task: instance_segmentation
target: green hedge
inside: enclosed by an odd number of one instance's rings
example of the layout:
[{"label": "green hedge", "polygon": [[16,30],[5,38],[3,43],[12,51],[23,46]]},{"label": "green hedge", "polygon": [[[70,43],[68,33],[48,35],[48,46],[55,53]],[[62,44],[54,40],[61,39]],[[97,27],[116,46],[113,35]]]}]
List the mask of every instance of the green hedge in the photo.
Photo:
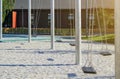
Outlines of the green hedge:
[{"label": "green hedge", "polygon": [[[3,33],[6,34],[28,34],[28,29],[26,28],[3,28]],[[75,35],[75,30],[73,29],[55,29],[55,34],[58,35],[66,36],[71,35]],[[50,29],[48,28],[40,28],[36,29],[32,28],[32,34],[36,33],[37,34],[39,35],[44,34],[50,34]]]}]

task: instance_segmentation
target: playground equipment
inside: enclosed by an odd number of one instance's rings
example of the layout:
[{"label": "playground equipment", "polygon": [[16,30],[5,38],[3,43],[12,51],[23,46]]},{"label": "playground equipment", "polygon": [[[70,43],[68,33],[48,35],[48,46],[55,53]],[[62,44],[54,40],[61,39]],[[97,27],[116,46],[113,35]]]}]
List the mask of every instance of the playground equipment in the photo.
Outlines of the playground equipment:
[{"label": "playground equipment", "polygon": [[[108,46],[106,34],[107,34],[107,30],[106,26],[107,28],[106,22],[104,9],[104,4],[103,0],[101,0],[102,12],[103,20],[103,24],[104,34],[100,34],[100,35],[104,35],[105,43],[106,46],[105,47],[102,45],[102,51],[99,53],[104,56],[111,55],[110,50],[109,52],[108,48],[107,44]],[[102,43],[103,45],[103,41],[101,41],[101,45]],[[101,28],[102,28],[102,27],[101,26]],[[101,31],[101,33],[102,33],[102,32]],[[103,38],[102,37],[102,39],[103,39]],[[104,50],[104,48],[105,48],[105,49]]]},{"label": "playground equipment", "polygon": [[[95,69],[93,68],[92,59],[93,45],[92,47],[93,40],[94,30],[93,31],[94,27],[94,21],[90,19],[88,19],[88,14],[89,12],[90,14],[90,15],[94,16],[95,10],[95,9],[91,7],[96,4],[96,0],[90,0],[91,2],[90,7],[91,5],[90,11],[88,12],[88,9],[86,9],[86,23],[87,33],[85,34],[89,34],[87,36],[90,42],[89,44],[88,42],[88,55],[87,60],[85,64],[82,68],[85,73],[96,73]],[[75,42],[74,46],[76,46],[76,64],[81,64],[82,60],[81,47],[80,49],[81,41],[81,4],[80,0],[75,0],[76,7],[75,10],[75,27],[76,33],[75,38]],[[55,50],[55,2],[54,0],[50,0],[51,7],[50,10],[51,14],[50,12],[51,17],[50,15],[51,24],[50,22],[51,30],[51,49]],[[97,16],[98,26],[100,32],[100,36],[104,35],[106,43],[106,49],[99,53],[106,55],[106,54],[110,52],[106,51],[108,50],[107,45],[107,40],[105,34],[106,36],[106,25],[104,16],[103,1],[101,2],[102,6],[103,20],[104,34],[102,34],[101,28],[101,23],[99,17],[97,8],[97,4],[96,6],[96,12]],[[31,20],[32,16],[31,18],[32,13],[31,8],[31,0],[28,0],[28,5],[29,3],[28,8],[28,42],[31,42],[31,38],[32,34],[31,30],[32,26],[30,25],[32,25]],[[35,14],[34,27],[35,28],[34,31],[33,30],[35,37],[37,34],[37,30],[36,30],[38,26],[38,22],[40,18],[39,19],[40,13],[41,12],[35,11],[37,12],[32,12]],[[68,18],[70,22],[70,29],[71,37],[73,34],[73,26],[74,24],[71,19],[73,19],[73,14],[72,16],[73,11],[72,13],[71,8],[70,6],[69,13],[70,13]],[[2,24],[2,5],[1,6],[1,11],[0,9],[1,13],[1,21],[0,23]],[[102,47],[103,47],[103,43],[101,40]],[[0,33],[1,37],[2,35],[2,31]],[[61,31],[61,25],[60,26],[60,33]],[[1,0],[1,5],[2,3],[2,1],[3,0]],[[60,14],[61,16],[61,12],[60,10]],[[1,29],[2,29],[2,25],[1,25]],[[71,4],[71,2],[68,3]],[[87,5],[88,7],[88,2]],[[102,40],[103,38],[100,39]],[[39,3],[41,3],[40,1]],[[60,20],[61,21],[61,17]],[[59,23],[61,24],[61,22]]]},{"label": "playground equipment", "polygon": [[[94,26],[94,22],[93,18],[88,17],[90,18],[88,19],[87,17],[86,22],[86,26],[88,24],[88,46],[87,57],[85,65],[82,67],[83,72],[85,73],[89,73],[96,74],[96,72],[94,68],[92,62],[93,64],[92,59],[93,45],[93,40],[94,30],[93,32]],[[85,11],[89,13],[85,13],[93,16],[94,16],[94,12],[95,12],[93,7],[94,3],[95,5],[94,0],[90,0],[90,11],[89,12],[87,11]],[[86,7],[86,8],[88,11],[88,7]],[[88,3],[87,4],[86,2],[87,6],[88,6]],[[89,1],[87,0],[87,2]],[[88,21],[89,23],[87,23]],[[88,16],[88,15],[87,14],[87,16]],[[90,41],[90,42],[89,43],[89,41]]]},{"label": "playground equipment", "polygon": [[[74,32],[75,28],[75,22],[74,24],[75,20],[75,13],[74,6],[75,8],[74,1],[75,0],[69,0],[68,2],[68,6],[67,4],[68,9],[66,10],[67,14],[67,17],[64,18],[65,17],[62,17],[63,12],[65,12],[65,10],[63,11],[61,7],[62,7],[61,0],[56,0],[57,6],[56,4],[56,9],[58,6],[58,9],[56,11],[56,21],[57,19],[56,28],[56,34],[60,36],[60,39],[55,41],[59,42],[63,42],[65,41],[61,39],[63,38],[62,33],[63,35],[65,31],[63,30],[67,29],[66,32],[67,30],[67,35],[66,39],[68,36],[68,39],[72,39],[74,34],[75,34],[75,30]],[[64,28],[63,26],[65,25],[62,24],[63,20],[62,22],[63,18],[65,19],[67,19],[67,24],[66,22],[67,26],[66,24],[67,27]]]},{"label": "playground equipment", "polygon": [[[84,66],[82,68],[83,72],[86,73],[92,73],[96,74],[96,72],[94,68],[92,62],[93,64],[92,59],[93,45],[94,30],[94,23],[95,15],[96,13],[96,17],[98,25],[99,32],[99,36],[101,36],[101,45],[100,43],[101,47],[101,50],[99,51],[101,55],[106,56],[111,55],[110,50],[109,52],[108,48],[107,44],[108,46],[106,34],[107,34],[107,27],[105,17],[104,7],[104,3],[103,0],[101,0],[100,6],[101,4],[101,8],[99,11],[99,7],[98,8],[97,3],[98,5],[97,0],[90,0],[90,4],[88,4],[88,0],[86,0],[87,4],[86,2],[86,28],[87,32],[86,30],[86,35],[88,38],[88,50],[86,62]],[[99,12],[101,10],[102,18],[102,22],[100,19]],[[105,40],[105,44],[104,46],[103,39]],[[90,8],[87,7],[90,6]]]},{"label": "playground equipment", "polygon": [[[76,4],[75,13],[75,22],[76,36],[76,64],[81,64],[81,60],[82,58],[80,46],[81,44],[81,29],[80,31],[81,27],[81,1],[79,0],[75,0],[75,6]],[[51,25],[50,23],[51,29],[51,49],[53,49],[54,51],[55,47],[55,0],[50,0],[50,10],[51,18],[50,16],[51,21]],[[32,33],[31,28],[32,28],[31,23],[31,11],[32,13],[31,8],[31,0],[28,0],[28,42],[31,42],[31,38],[32,34],[30,33]],[[0,36],[2,40],[2,0],[0,0],[1,5],[0,6]]]}]

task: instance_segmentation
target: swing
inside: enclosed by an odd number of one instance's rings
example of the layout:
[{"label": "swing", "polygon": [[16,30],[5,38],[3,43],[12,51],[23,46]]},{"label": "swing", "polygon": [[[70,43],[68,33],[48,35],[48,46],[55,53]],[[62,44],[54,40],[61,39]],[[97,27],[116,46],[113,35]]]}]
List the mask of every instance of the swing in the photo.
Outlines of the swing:
[{"label": "swing", "polygon": [[39,1],[34,1],[35,3],[34,4],[33,2],[33,7],[36,6],[35,2],[36,3],[39,3],[40,4],[40,5],[36,5],[38,6],[37,7],[38,9],[34,10],[33,11],[33,15],[34,13],[33,17],[34,15],[33,19],[34,17],[33,22],[33,35],[31,36],[36,37],[37,37],[37,31],[39,24],[41,12],[41,9],[39,10],[39,7],[41,4],[41,7],[42,5],[42,4],[41,0],[37,0]]},{"label": "swing", "polygon": [[96,70],[92,67],[84,67],[86,66],[82,67],[83,72],[86,73],[96,74]]},{"label": "swing", "polygon": [[[73,30],[74,18],[74,14],[73,16],[74,12],[72,9],[73,5],[72,4],[72,0],[70,0],[68,4],[69,4],[69,12],[68,16],[69,24],[70,28],[68,29],[70,33],[70,35],[69,39],[73,39],[73,36],[72,38],[73,34]],[[56,34],[61,34],[62,33],[62,29],[60,28],[62,28],[61,23],[62,25],[61,20],[61,4],[60,3],[61,3],[62,2],[58,3],[59,5],[60,4],[60,17],[59,20],[60,20],[60,24],[59,27],[56,27],[60,29],[59,31],[60,32]],[[63,42],[65,40],[62,40],[61,36],[58,41],[57,39],[56,42]],[[58,22],[57,20],[57,25],[58,23]],[[58,17],[58,15],[56,16]],[[58,20],[58,18],[56,19]],[[57,11],[57,13],[58,13],[58,12]]]},{"label": "swing", "polygon": [[70,43],[71,46],[76,46],[76,44],[74,43]]},{"label": "swing", "polygon": [[[61,9],[61,0],[60,1],[59,3],[59,0],[57,0],[58,9],[59,9],[57,12],[57,27],[58,31],[57,34],[60,35],[61,35],[62,30],[61,27],[62,29],[61,22],[61,12],[62,14]],[[55,41],[58,42],[63,42],[60,36],[58,40]]]},{"label": "swing", "polygon": [[[102,40],[103,38],[101,39],[101,44],[102,44],[102,51],[100,51],[100,54],[104,56],[112,55],[108,49],[107,37],[106,37],[106,34],[107,34],[107,29],[106,26],[108,26],[106,25],[106,21],[104,16],[105,16],[105,12],[104,12],[104,3],[103,3],[103,0],[101,0],[101,6],[102,6],[102,16],[103,16],[103,28],[104,28],[104,34],[103,34],[104,35],[104,39],[105,39],[105,49],[104,50],[103,41]],[[101,28],[99,28],[101,32],[100,32],[100,35],[102,36],[102,32],[101,29],[102,27]],[[98,12],[97,12],[98,13]],[[98,14],[97,15],[98,15]]]},{"label": "swing", "polygon": [[[70,29],[69,27],[70,35],[70,39],[73,39],[73,35],[75,34],[73,34],[75,29],[74,28],[75,23],[74,22],[74,14],[75,14],[73,9],[72,11],[73,6],[72,1],[73,0],[69,1],[69,13],[68,17],[69,23]],[[74,46],[76,46],[74,42],[73,43],[69,43],[69,45]]]},{"label": "swing", "polygon": [[[94,23],[93,20],[90,19],[90,17],[89,17],[89,24],[88,24],[88,28],[89,29],[88,32],[89,32],[88,39],[90,39],[88,41],[90,40],[90,42],[88,42],[88,53],[87,53],[87,59],[85,65],[82,67],[82,69],[84,73],[95,74],[97,73],[92,64],[92,51],[93,49],[92,49],[93,38],[92,37],[93,37],[93,34],[95,34],[93,33],[93,29],[94,29]],[[94,16],[94,8],[92,8],[94,4],[94,0],[91,0],[91,2],[90,3],[91,5],[90,6],[92,7],[90,8],[90,15],[93,15]],[[87,12],[88,9],[88,7],[85,8],[87,9],[86,12]],[[91,38],[90,38],[91,35]],[[86,21],[86,22],[88,22]],[[88,0],[87,0],[88,1]],[[88,5],[88,4],[87,4]],[[88,15],[87,15],[88,16]],[[86,20],[87,20],[87,19]]]}]

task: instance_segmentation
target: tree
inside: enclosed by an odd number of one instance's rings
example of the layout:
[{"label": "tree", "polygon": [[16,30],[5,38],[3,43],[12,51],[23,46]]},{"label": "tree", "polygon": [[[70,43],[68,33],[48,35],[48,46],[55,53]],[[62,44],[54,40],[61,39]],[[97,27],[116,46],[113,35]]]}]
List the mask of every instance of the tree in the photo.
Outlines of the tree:
[{"label": "tree", "polygon": [[14,7],[15,0],[3,0],[3,21],[4,21],[6,16],[7,16],[10,10],[11,12]]}]

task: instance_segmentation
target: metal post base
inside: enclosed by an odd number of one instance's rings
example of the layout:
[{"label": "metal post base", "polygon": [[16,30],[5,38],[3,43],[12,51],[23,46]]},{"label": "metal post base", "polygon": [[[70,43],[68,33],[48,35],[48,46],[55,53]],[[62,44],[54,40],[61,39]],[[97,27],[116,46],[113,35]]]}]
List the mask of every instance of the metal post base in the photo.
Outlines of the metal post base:
[{"label": "metal post base", "polygon": [[104,56],[107,56],[112,55],[109,51],[105,50],[107,51],[101,51],[100,54]]},{"label": "metal post base", "polygon": [[84,73],[95,74],[97,73],[93,67],[82,67],[82,69]]}]

